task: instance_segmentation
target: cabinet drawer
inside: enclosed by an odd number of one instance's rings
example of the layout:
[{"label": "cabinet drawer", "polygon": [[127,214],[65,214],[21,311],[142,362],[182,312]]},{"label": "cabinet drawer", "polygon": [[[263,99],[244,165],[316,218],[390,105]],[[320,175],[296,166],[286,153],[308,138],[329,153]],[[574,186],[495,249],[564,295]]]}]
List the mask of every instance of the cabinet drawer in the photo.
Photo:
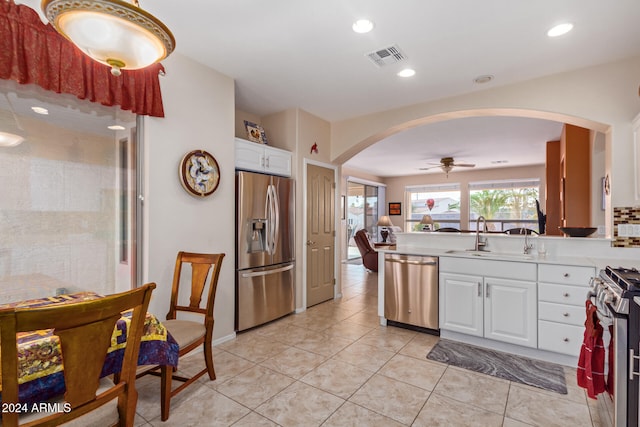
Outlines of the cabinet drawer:
[{"label": "cabinet drawer", "polygon": [[543,320],[568,324],[581,327],[584,324],[586,316],[586,312],[584,307],[551,303],[547,302],[539,302],[538,307],[538,319]]},{"label": "cabinet drawer", "polygon": [[538,264],[538,280],[541,282],[547,282],[563,284],[567,284],[580,285],[585,287],[589,286],[590,279],[595,276],[595,268],[590,267],[559,265],[543,264]]},{"label": "cabinet drawer", "polygon": [[566,354],[572,356],[579,356],[584,334],[584,328],[576,326],[557,323],[540,320],[538,323],[538,348],[544,350]]},{"label": "cabinet drawer", "polygon": [[583,307],[587,298],[588,288],[585,288],[577,286],[563,285],[551,283],[538,283],[538,297],[539,301],[573,305]]}]

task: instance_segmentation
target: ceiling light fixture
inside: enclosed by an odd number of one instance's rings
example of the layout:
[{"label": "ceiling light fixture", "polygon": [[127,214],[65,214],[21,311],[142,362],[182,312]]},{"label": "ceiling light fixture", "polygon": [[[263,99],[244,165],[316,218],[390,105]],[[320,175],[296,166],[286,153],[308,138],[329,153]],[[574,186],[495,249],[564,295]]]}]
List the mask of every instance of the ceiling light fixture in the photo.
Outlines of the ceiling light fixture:
[{"label": "ceiling light fixture", "polygon": [[68,39],[87,55],[97,61],[111,67],[111,73],[115,76],[119,76],[122,69],[138,69],[146,67],[167,57],[175,49],[175,40],[169,29],[159,20],[139,7],[138,0],[42,0],[42,10],[47,18],[58,32]]},{"label": "ceiling light fixture", "polygon": [[493,80],[495,76],[491,75],[482,75],[475,78],[474,81],[477,84],[482,84],[487,83]]},{"label": "ceiling light fixture", "polygon": [[120,125],[112,125],[108,126],[108,129],[113,130],[125,130],[125,127],[124,127]]},{"label": "ceiling light fixture", "polygon": [[373,29],[374,25],[372,21],[365,19],[360,19],[353,23],[352,28],[354,32],[362,34],[370,32]]},{"label": "ceiling light fixture", "polygon": [[10,109],[6,110],[0,109],[0,147],[12,147],[20,144],[26,139],[26,132],[21,127],[19,123],[10,100],[7,94],[4,94]]},{"label": "ceiling light fixture", "polygon": [[547,35],[550,37],[555,37],[563,35],[567,33],[573,29],[573,24],[571,23],[564,23],[555,26],[549,30],[548,29]]},{"label": "ceiling light fixture", "polygon": [[42,107],[35,106],[31,107],[32,111],[38,114],[43,115],[48,115],[49,113],[48,109],[47,109],[43,107]]},{"label": "ceiling light fixture", "polygon": [[416,74],[415,70],[407,68],[408,69],[404,69],[397,73],[398,76],[403,77],[411,77],[415,75]]}]

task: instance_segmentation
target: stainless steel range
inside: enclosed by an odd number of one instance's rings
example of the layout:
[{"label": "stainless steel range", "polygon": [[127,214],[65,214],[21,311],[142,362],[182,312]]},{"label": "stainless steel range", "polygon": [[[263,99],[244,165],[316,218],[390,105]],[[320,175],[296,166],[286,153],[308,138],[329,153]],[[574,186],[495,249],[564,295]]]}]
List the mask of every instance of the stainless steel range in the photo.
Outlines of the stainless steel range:
[{"label": "stainless steel range", "polygon": [[592,282],[592,290],[595,294],[598,307],[602,309],[599,315],[613,320],[613,325],[611,337],[613,345],[609,348],[610,354],[608,359],[613,362],[608,368],[612,370],[613,385],[610,389],[612,393],[614,423],[615,427],[638,426],[640,369],[638,353],[640,349],[640,306],[634,304],[633,297],[640,297],[640,272],[635,269],[605,267]]}]

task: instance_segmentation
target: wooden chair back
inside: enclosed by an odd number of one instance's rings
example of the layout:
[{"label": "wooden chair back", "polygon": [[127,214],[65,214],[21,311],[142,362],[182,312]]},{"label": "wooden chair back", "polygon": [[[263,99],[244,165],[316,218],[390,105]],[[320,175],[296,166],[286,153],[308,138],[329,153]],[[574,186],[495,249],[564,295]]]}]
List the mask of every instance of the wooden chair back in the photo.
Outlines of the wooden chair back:
[{"label": "wooden chair back", "polygon": [[[181,251],[177,255],[174,273],[169,313],[166,315],[167,320],[176,319],[177,312],[181,311],[205,315],[205,326],[213,328],[213,312],[217,285],[222,263],[225,253],[215,254],[189,253]],[[181,282],[182,268],[185,263],[191,265],[191,281],[189,291],[189,301],[188,305],[180,305],[179,301]],[[205,298],[203,302],[204,291],[206,287],[208,277],[210,277],[208,290]]]},{"label": "wooden chair back", "polygon": [[[18,403],[18,370],[17,333],[51,329],[60,342],[63,362],[63,371],[66,389],[63,401],[69,404],[70,411],[64,410],[35,420],[27,425],[42,426],[48,425],[56,426],[87,414],[117,398],[119,425],[133,426],[137,397],[135,378],[140,342],[149,301],[155,284],[151,283],[134,290],[89,301],[33,308],[10,308],[0,310],[0,349],[2,381],[2,407]],[[127,327],[127,339],[121,371],[118,380],[105,389],[100,376],[111,341],[115,326],[122,312],[133,309],[130,323]],[[2,426],[6,427],[19,425],[19,413],[2,413]]]}]

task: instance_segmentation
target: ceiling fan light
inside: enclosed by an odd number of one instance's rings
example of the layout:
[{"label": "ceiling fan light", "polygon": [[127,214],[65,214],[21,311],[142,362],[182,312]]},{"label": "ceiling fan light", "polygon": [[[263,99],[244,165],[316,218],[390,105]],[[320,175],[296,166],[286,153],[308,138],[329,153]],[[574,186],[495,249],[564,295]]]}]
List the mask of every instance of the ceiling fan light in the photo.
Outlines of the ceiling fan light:
[{"label": "ceiling fan light", "polygon": [[87,55],[99,62],[112,67],[112,74],[119,75],[121,69],[137,69],[144,68],[167,57],[175,49],[175,40],[169,29],[160,21],[152,15],[137,7],[137,1],[132,4],[123,0],[89,0],[85,1],[69,0],[43,0],[42,7],[44,14],[58,32],[68,39]]}]

